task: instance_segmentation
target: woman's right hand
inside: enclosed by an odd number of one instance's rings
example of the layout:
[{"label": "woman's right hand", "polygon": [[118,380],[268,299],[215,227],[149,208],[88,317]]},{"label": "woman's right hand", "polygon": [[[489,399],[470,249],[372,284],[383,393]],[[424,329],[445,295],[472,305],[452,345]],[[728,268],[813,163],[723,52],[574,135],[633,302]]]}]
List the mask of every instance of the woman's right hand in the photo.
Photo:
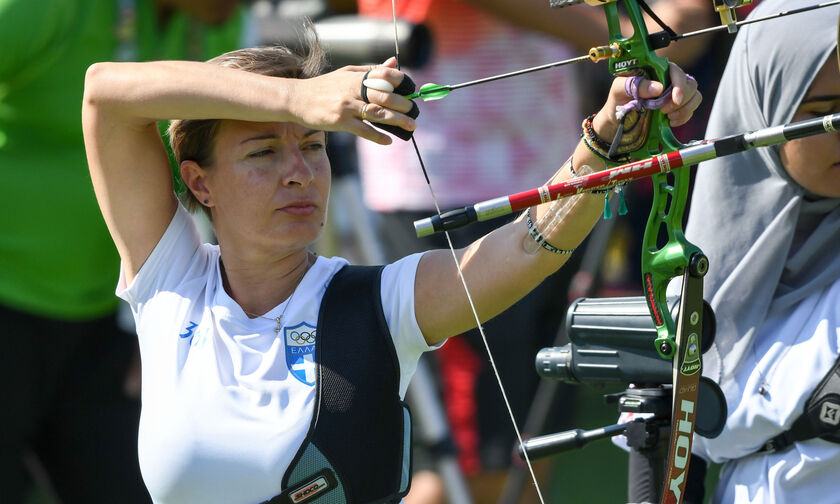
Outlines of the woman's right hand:
[{"label": "woman's right hand", "polygon": [[[346,131],[383,145],[391,144],[391,137],[367,124],[362,118],[362,110],[366,104],[361,95],[362,83],[365,73],[369,72],[366,78],[387,80],[395,88],[403,81],[404,73],[396,69],[396,59],[392,57],[381,65],[372,67],[360,66],[348,66],[320,76],[304,80],[291,80],[294,84],[294,93],[290,101],[290,112],[303,124],[314,129],[337,131]],[[386,92],[368,88],[367,95],[369,103],[365,111],[366,119],[373,122],[397,126],[408,131],[416,130],[416,121],[405,114],[412,109],[412,102],[406,98],[391,92]]]}]

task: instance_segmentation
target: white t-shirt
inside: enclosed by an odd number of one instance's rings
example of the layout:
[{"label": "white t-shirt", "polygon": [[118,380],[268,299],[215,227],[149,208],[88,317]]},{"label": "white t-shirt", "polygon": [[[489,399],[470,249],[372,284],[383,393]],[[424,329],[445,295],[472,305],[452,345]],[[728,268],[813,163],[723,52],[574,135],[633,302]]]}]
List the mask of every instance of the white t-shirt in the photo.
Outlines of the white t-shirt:
[{"label": "white t-shirt", "polygon": [[[172,222],[131,284],[126,286],[122,276],[116,293],[132,307],[139,339],[142,362],[142,408],[139,437],[139,460],[144,480],[155,503],[247,504],[262,502],[280,493],[282,477],[309,429],[314,405],[315,368],[310,343],[314,337],[322,297],[331,278],[347,261],[340,258],[319,258],[302,279],[293,296],[264,315],[271,318],[284,314],[284,328],[276,334],[274,320],[249,317],[223,289],[219,265],[219,247],[201,243],[188,212],[179,205]],[[403,397],[421,354],[429,349],[417,324],[414,311],[414,280],[420,253],[384,267],[381,294],[384,311],[400,364],[400,393]]]},{"label": "white t-shirt", "polygon": [[[838,479],[840,472],[840,444],[817,439],[796,443],[788,449],[777,453],[754,454],[766,441],[787,430],[801,414],[806,400],[837,359],[840,346],[840,279],[833,284],[805,299],[783,316],[766,320],[758,331],[753,353],[754,365],[745,365],[736,375],[741,395],[727,398],[728,416],[724,431],[716,438],[710,440],[696,435],[693,451],[705,458],[725,463],[713,502],[732,503],[818,504],[838,502]],[[763,395],[758,391],[762,384],[767,391]]]}]

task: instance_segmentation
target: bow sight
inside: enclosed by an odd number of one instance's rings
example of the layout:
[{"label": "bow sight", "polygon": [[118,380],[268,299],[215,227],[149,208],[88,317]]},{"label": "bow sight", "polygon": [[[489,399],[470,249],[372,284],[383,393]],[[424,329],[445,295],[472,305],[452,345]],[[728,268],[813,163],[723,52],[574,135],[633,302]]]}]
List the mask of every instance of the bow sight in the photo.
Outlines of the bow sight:
[{"label": "bow sight", "polygon": [[719,13],[722,24],[726,26],[729,33],[735,33],[737,30],[737,16],[735,12],[735,8],[747,5],[752,3],[752,0],[713,0],[715,11]]}]

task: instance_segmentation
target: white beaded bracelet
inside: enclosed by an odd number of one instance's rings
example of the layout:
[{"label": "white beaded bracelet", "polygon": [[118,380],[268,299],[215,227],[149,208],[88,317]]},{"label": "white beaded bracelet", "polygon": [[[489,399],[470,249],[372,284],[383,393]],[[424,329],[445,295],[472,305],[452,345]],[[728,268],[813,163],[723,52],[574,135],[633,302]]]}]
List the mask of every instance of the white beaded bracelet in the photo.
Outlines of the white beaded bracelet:
[{"label": "white beaded bracelet", "polygon": [[530,235],[539,246],[551,252],[564,255],[571,254],[576,249],[560,249],[548,243],[544,236],[537,230],[530,216],[530,210],[526,210],[526,221],[528,229]]}]

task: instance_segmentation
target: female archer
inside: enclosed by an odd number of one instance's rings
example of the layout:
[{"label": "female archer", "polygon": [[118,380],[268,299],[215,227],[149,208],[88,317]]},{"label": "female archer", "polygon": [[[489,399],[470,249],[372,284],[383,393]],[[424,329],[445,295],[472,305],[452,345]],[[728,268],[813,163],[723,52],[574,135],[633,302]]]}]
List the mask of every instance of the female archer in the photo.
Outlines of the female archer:
[{"label": "female archer", "polygon": [[[410,256],[380,268],[353,268],[340,258],[317,257],[308,249],[323,228],[330,185],[330,165],[325,152],[326,130],[347,131],[384,145],[391,140],[365,121],[413,130],[412,102],[395,93],[368,88],[363,101],[362,75],[398,86],[405,77],[391,60],[376,68],[348,67],[323,75],[323,56],[315,41],[300,53],[281,47],[239,50],[205,62],[97,63],[88,70],[83,107],[83,125],[91,176],[101,210],[123,262],[117,293],[131,304],[136,321],[143,363],[142,412],[139,445],[143,477],[155,502],[241,503],[304,501],[333,491],[337,502],[394,501],[406,493],[408,482],[407,416],[400,403],[420,355],[476,324],[450,253],[438,250]],[[562,265],[595,223],[603,207],[603,195],[582,195],[540,206],[456,253],[481,320],[487,320],[507,308]],[[167,156],[155,126],[159,120],[171,120],[170,139],[187,192],[187,206],[209,213],[220,245],[201,244],[187,212],[175,196]],[[663,109],[675,126],[686,122],[701,101],[695,85],[674,65],[670,77],[674,86]],[[622,79],[617,79],[602,110],[595,116],[587,142],[612,138],[617,130],[614,108],[628,101]],[[587,166],[602,170],[604,162],[582,142],[550,181],[561,181]],[[641,97],[657,97],[664,88],[659,82],[642,81]]]}]

